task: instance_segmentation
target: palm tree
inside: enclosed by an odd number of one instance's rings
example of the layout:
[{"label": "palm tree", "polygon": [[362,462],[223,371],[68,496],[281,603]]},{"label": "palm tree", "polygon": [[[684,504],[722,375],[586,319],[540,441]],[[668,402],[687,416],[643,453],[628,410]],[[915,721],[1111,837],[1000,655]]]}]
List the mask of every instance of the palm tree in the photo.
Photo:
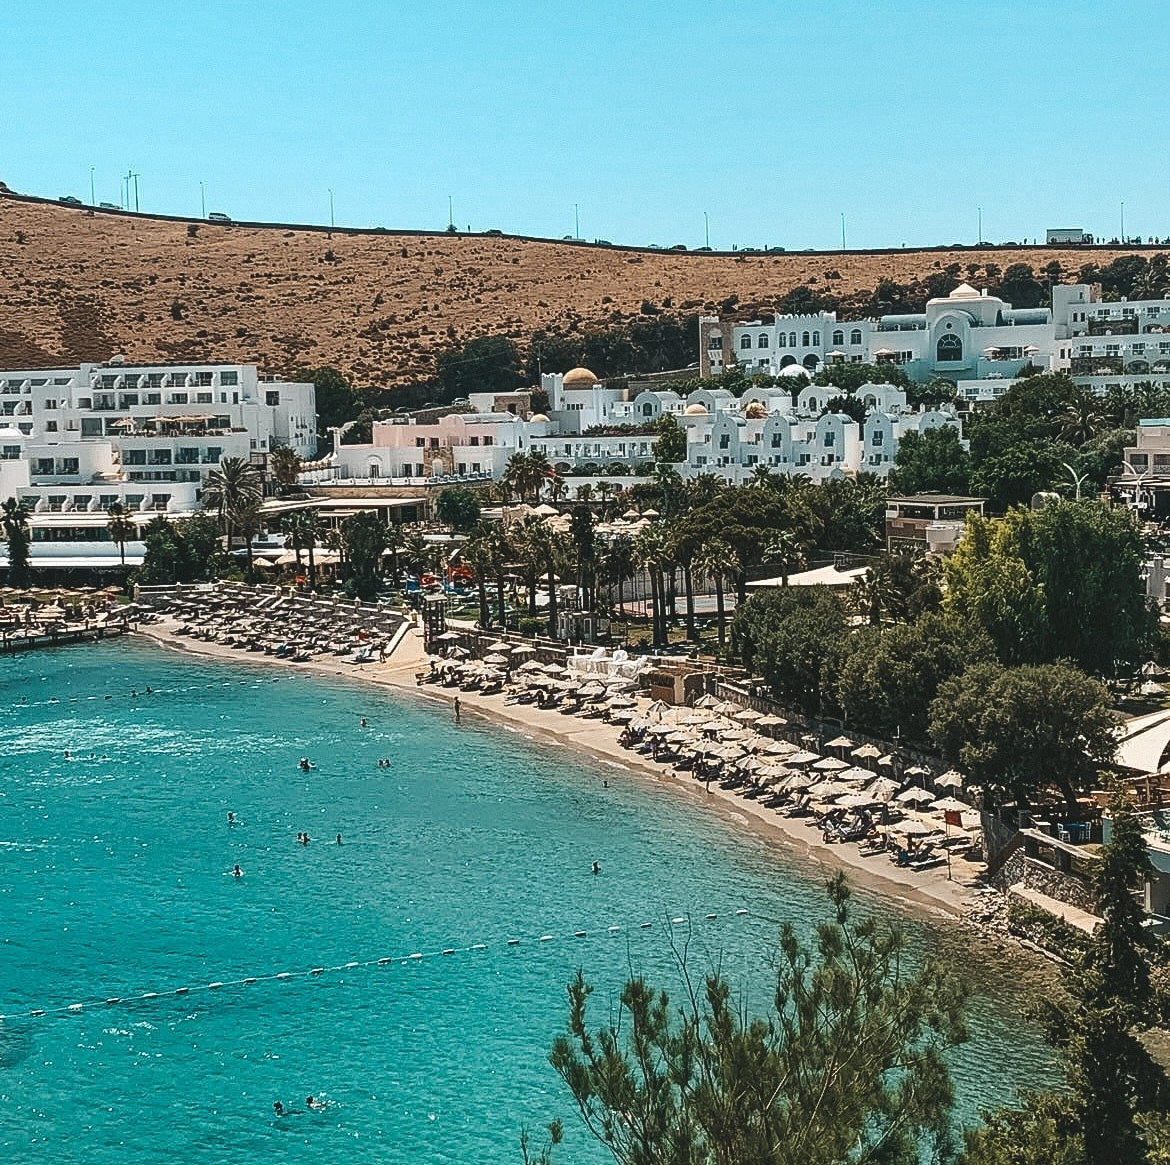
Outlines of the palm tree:
[{"label": "palm tree", "polygon": [[300,455],[289,446],[278,446],[269,453],[269,463],[273,476],[283,493],[296,484],[303,465]]},{"label": "palm tree", "polygon": [[696,560],[695,567],[715,586],[719,650],[724,650],[726,640],[725,585],[735,586],[742,569],[738,556],[732,546],[719,537],[713,537],[702,546]]},{"label": "palm tree", "polygon": [[29,584],[29,547],[30,543],[29,520],[30,509],[27,500],[10,497],[0,508],[0,517],[7,541],[9,566],[8,577],[11,585],[22,588]]},{"label": "palm tree", "polygon": [[544,452],[540,451],[530,451],[528,455],[529,470],[534,490],[534,501],[539,501],[541,490],[545,483],[556,476],[555,471]]},{"label": "palm tree", "polygon": [[137,535],[137,528],[125,506],[120,503],[114,502],[107,509],[107,528],[110,538],[118,545],[120,553],[120,565],[125,569],[125,545],[128,540],[132,540]]},{"label": "palm tree", "polygon": [[219,467],[209,473],[205,487],[203,499],[205,506],[215,509],[223,525],[227,539],[227,547],[230,553],[234,527],[236,523],[236,514],[244,510],[250,503],[259,501],[262,496],[262,476],[259,469],[244,458],[232,457],[222,459]]},{"label": "palm tree", "polygon": [[603,566],[604,574],[611,587],[616,583],[618,595],[617,610],[621,613],[624,624],[628,631],[628,617],[624,608],[624,583],[633,579],[636,569],[633,540],[627,535],[617,535],[610,540],[603,555]]},{"label": "palm tree", "polygon": [[262,514],[262,503],[258,498],[247,503],[233,512],[233,520],[245,542],[248,581],[252,580],[254,574],[253,557],[253,544],[256,536],[264,531],[265,525]]},{"label": "palm tree", "polygon": [[597,483],[595,489],[601,501],[602,507],[602,514],[605,514],[608,502],[610,498],[614,493],[616,488],[612,483],[604,480]]},{"label": "palm tree", "polygon": [[487,578],[492,568],[493,555],[488,529],[481,523],[459,550],[460,561],[471,570],[477,587],[479,608],[479,627],[486,630],[491,624],[490,612],[487,596]]},{"label": "palm tree", "polygon": [[554,471],[551,471],[547,479],[547,484],[550,498],[552,502],[559,502],[565,497],[568,491],[568,487],[563,478]]},{"label": "palm tree", "polygon": [[1101,412],[1101,401],[1091,389],[1081,389],[1071,397],[1062,414],[1060,432],[1062,438],[1074,445],[1082,445],[1093,439],[1106,421]]},{"label": "palm tree", "polygon": [[638,537],[634,549],[637,563],[646,571],[649,578],[651,591],[652,643],[656,647],[665,645],[667,640],[666,627],[665,586],[663,567],[667,557],[664,530],[660,524],[652,524]]},{"label": "palm tree", "polygon": [[576,501],[583,503],[588,503],[592,501],[593,493],[593,487],[589,483],[585,483],[576,487],[575,492]]},{"label": "palm tree", "polygon": [[763,562],[780,566],[783,586],[787,586],[790,572],[803,566],[805,562],[804,544],[799,534],[793,529],[776,530],[766,544],[763,553]]},{"label": "palm tree", "polygon": [[497,620],[502,627],[507,625],[505,598],[505,577],[514,551],[509,539],[507,531],[502,523],[496,523],[489,528],[487,539],[490,561],[490,569],[495,579],[497,603]]},{"label": "palm tree", "polygon": [[434,549],[432,545],[426,542],[421,532],[416,530],[412,532],[410,536],[405,539],[402,549],[408,571],[412,571],[421,582],[422,576],[434,567]]},{"label": "palm tree", "polygon": [[399,589],[400,579],[399,552],[405,548],[405,536],[400,522],[392,521],[388,528],[387,544],[386,548],[391,557],[391,583],[392,589]]},{"label": "palm tree", "polygon": [[684,521],[677,521],[667,525],[667,541],[671,561],[679,566],[682,570],[686,610],[687,640],[694,642],[698,637],[696,630],[693,577],[694,564],[698,549],[698,544],[689,525]]}]

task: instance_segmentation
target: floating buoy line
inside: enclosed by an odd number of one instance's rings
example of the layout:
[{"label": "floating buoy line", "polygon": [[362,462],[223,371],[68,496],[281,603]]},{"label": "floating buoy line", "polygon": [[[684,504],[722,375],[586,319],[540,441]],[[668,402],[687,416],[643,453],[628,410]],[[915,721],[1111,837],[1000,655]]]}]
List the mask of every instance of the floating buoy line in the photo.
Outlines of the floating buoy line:
[{"label": "floating buoy line", "polygon": [[[647,920],[631,924],[615,923],[591,929],[557,933],[544,932],[524,937],[513,936],[488,942],[481,941],[466,945],[310,967],[306,969],[248,976],[236,979],[184,985],[165,990],[153,990],[122,996],[94,997],[63,1005],[39,1007],[21,1007],[0,1015],[0,1022],[71,1015],[99,1009],[123,1007],[264,984],[308,980],[352,970],[417,965],[429,961],[503,948],[538,946],[567,939],[577,940],[607,937],[653,929],[655,922]],[[664,923],[671,930],[701,922],[715,922],[748,916],[750,912],[742,907],[732,911],[670,916]]]},{"label": "floating buoy line", "polygon": [[[189,695],[194,693],[242,687],[257,687],[280,682],[283,676],[272,676],[261,679],[229,680],[178,686],[152,687],[149,692],[142,688],[92,694],[74,695],[33,699],[23,698],[9,703],[7,707],[12,710],[67,707],[92,703],[103,703],[116,699],[136,702],[150,700],[157,696]],[[309,673],[291,673],[295,676]]]}]

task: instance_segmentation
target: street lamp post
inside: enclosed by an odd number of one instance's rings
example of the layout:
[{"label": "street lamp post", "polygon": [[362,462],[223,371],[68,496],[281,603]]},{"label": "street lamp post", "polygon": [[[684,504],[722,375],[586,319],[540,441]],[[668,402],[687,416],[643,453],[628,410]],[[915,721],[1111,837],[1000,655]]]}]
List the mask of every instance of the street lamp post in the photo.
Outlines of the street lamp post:
[{"label": "street lamp post", "polygon": [[203,181],[199,182],[201,205],[201,217],[206,218],[205,193],[205,185]]},{"label": "street lamp post", "polygon": [[91,166],[90,171],[91,201],[91,206],[96,206],[95,185],[95,181],[94,177],[95,173],[95,167]]},{"label": "street lamp post", "polygon": [[1141,511],[1143,503],[1143,496],[1142,483],[1151,471],[1147,468],[1143,473],[1138,473],[1132,464],[1128,460],[1123,460],[1122,464],[1136,480],[1134,499],[1134,509]]},{"label": "street lamp post", "polygon": [[334,197],[333,192],[330,188],[328,191],[330,210],[330,225],[332,229],[335,225],[334,216]]}]

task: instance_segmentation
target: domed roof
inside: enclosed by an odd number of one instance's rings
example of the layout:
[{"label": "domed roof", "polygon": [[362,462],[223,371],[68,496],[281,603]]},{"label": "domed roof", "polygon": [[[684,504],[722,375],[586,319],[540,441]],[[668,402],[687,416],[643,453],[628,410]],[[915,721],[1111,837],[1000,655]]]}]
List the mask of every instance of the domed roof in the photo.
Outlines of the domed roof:
[{"label": "domed roof", "polygon": [[744,411],[745,416],[752,419],[758,419],[765,418],[768,414],[767,408],[761,401],[751,401],[746,407]]},{"label": "domed roof", "polygon": [[708,411],[704,404],[697,402],[692,404],[687,405],[684,411],[684,416],[698,416],[707,415]]},{"label": "domed roof", "polygon": [[782,368],[779,373],[779,376],[792,378],[801,376],[807,379],[811,379],[811,374],[808,369],[798,363],[793,363]]},{"label": "domed roof", "polygon": [[598,379],[592,371],[583,367],[576,367],[563,374],[563,387],[590,387],[598,383]]},{"label": "domed roof", "polygon": [[535,413],[530,418],[530,422],[545,423],[549,422],[549,417],[542,413]]}]

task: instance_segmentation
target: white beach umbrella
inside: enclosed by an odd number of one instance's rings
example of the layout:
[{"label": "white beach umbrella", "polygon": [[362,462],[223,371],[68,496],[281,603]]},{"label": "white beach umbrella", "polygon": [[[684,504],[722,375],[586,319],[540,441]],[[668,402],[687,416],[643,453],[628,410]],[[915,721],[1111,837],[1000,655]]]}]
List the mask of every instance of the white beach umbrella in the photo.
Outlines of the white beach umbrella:
[{"label": "white beach umbrella", "polygon": [[749,724],[757,722],[763,718],[763,714],[751,708],[746,708],[734,714],[732,718],[742,724]]},{"label": "white beach umbrella", "polygon": [[856,742],[846,736],[842,735],[827,742],[826,748],[850,749],[854,747]]},{"label": "white beach umbrella", "polygon": [[717,707],[720,702],[716,697],[710,694],[705,694],[695,701],[694,707],[707,710]]},{"label": "white beach umbrella", "polygon": [[647,717],[653,721],[660,721],[666,713],[670,711],[671,706],[664,701],[660,700],[654,700],[648,707],[646,711]]},{"label": "white beach umbrella", "polygon": [[800,751],[797,746],[786,740],[772,740],[765,746],[764,751],[769,754],[778,756],[787,757]]},{"label": "white beach umbrella", "polygon": [[873,798],[866,794],[853,792],[837,797],[834,804],[845,807],[863,807],[873,804]]},{"label": "white beach umbrella", "polygon": [[897,802],[908,804],[928,804],[934,799],[933,794],[926,790],[921,788],[912,786],[897,794],[894,798]]},{"label": "white beach umbrella", "polygon": [[623,695],[620,695],[609,698],[606,702],[607,707],[612,709],[627,708],[632,708],[636,707],[636,702],[633,698]]},{"label": "white beach umbrella", "polygon": [[490,654],[482,661],[492,667],[499,667],[506,666],[509,661],[504,655],[496,654]]},{"label": "white beach umbrella", "polygon": [[526,644],[521,644],[510,649],[511,654],[515,656],[535,654],[536,648]]},{"label": "white beach umbrella", "polygon": [[503,641],[497,641],[489,646],[487,649],[488,654],[497,653],[505,653],[511,651],[511,645]]},{"label": "white beach umbrella", "polygon": [[529,660],[519,666],[518,671],[530,674],[543,671],[543,665],[534,660]]},{"label": "white beach umbrella", "polygon": [[944,773],[933,781],[936,788],[949,789],[962,789],[965,779],[962,773],[953,769]]},{"label": "white beach umbrella", "polygon": [[764,715],[756,723],[757,729],[770,729],[784,726],[788,722],[780,717],[772,715]]},{"label": "white beach umbrella", "polygon": [[789,767],[807,767],[822,759],[818,754],[807,751],[801,750],[787,756],[785,762]]},{"label": "white beach umbrella", "polygon": [[867,793],[876,801],[887,802],[900,789],[898,783],[887,778],[878,777],[868,788]]},{"label": "white beach umbrella", "polygon": [[829,757],[817,761],[812,767],[818,771],[831,772],[836,772],[848,769],[849,765],[845,762],[836,758]]},{"label": "white beach umbrella", "polygon": [[924,836],[928,834],[939,832],[937,828],[915,819],[908,819],[902,822],[891,825],[890,829],[894,832],[909,836]]},{"label": "white beach umbrella", "polygon": [[911,766],[904,770],[904,775],[911,778],[915,777],[930,776],[930,770],[924,767],[915,765]]},{"label": "white beach umbrella", "polygon": [[951,811],[958,812],[971,811],[972,807],[968,804],[952,797],[945,797],[931,803],[929,807],[932,812],[942,812]]},{"label": "white beach umbrella", "polygon": [[841,782],[863,785],[875,780],[875,775],[872,771],[858,767],[849,767],[836,774],[835,779]]}]

